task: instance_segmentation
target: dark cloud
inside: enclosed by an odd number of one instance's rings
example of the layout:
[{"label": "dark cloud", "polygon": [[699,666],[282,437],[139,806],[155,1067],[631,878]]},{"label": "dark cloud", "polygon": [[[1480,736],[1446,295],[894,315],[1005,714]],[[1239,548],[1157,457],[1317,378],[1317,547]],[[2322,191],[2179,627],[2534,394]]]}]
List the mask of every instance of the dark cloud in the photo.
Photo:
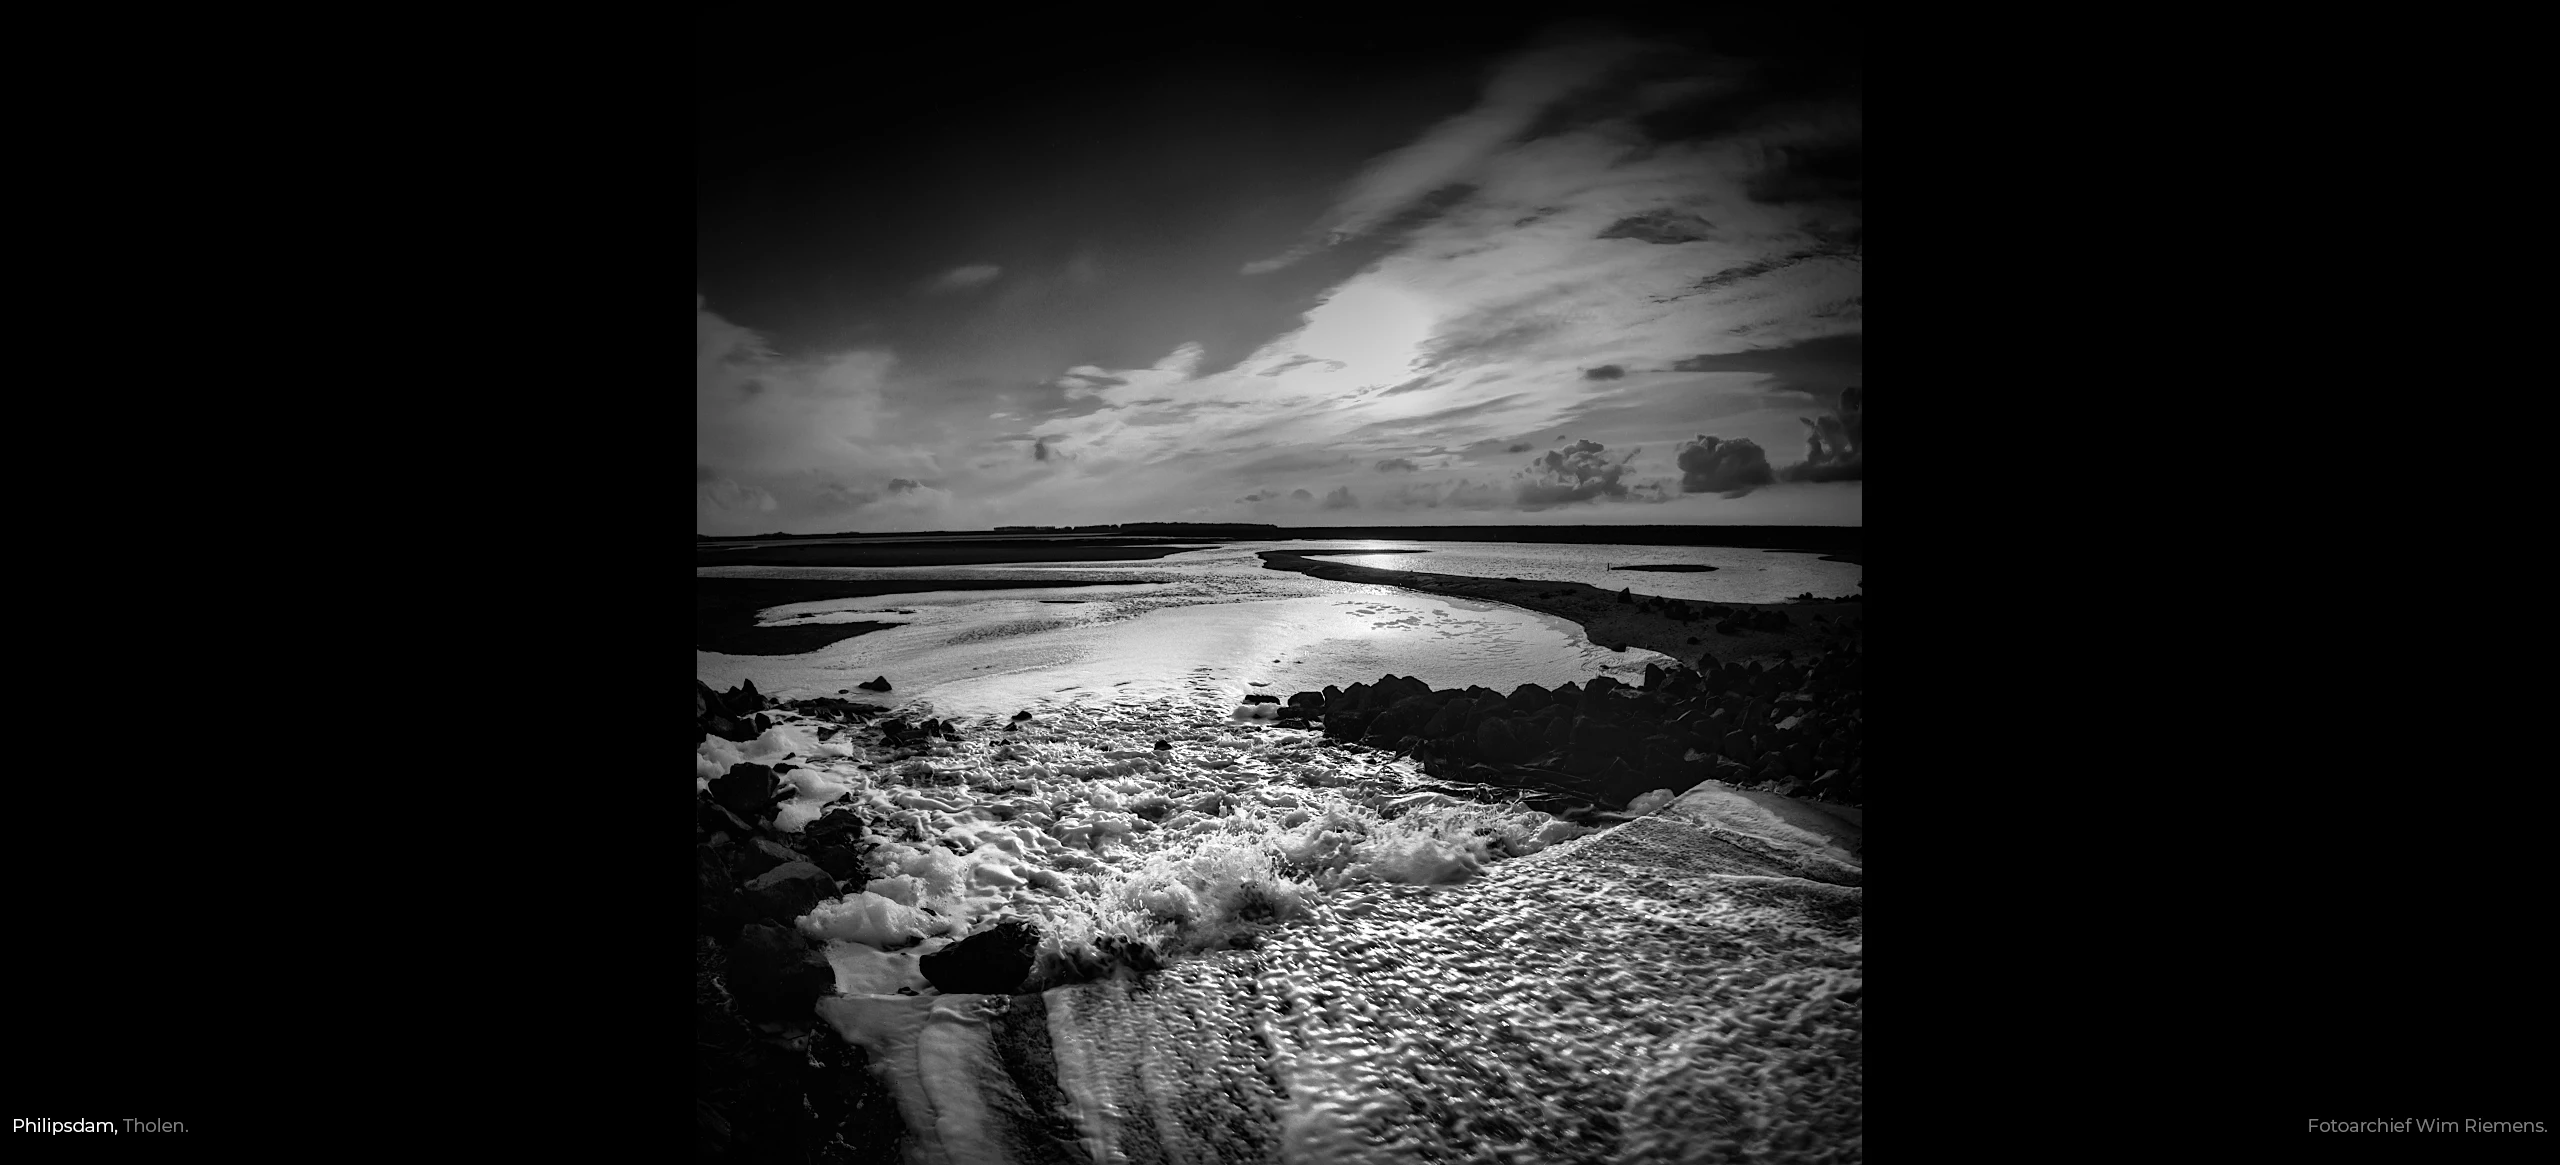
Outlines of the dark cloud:
[{"label": "dark cloud", "polygon": [[1338,487],[1323,499],[1322,508],[1328,510],[1347,509],[1358,508],[1359,504],[1356,498],[1347,486]]},{"label": "dark cloud", "polygon": [[876,491],[840,482],[826,481],[815,485],[810,501],[819,509],[831,512],[862,507],[878,501],[882,495]]},{"label": "dark cloud", "polygon": [[1436,375],[1424,375],[1385,389],[1377,394],[1381,397],[1410,392],[1432,387],[1441,382],[1442,378]]},{"label": "dark cloud", "polygon": [[1045,461],[1051,456],[1047,443],[1047,438],[1043,437],[1034,440],[1033,447],[1033,455],[1036,461]]},{"label": "dark cloud", "polygon": [[1773,484],[1775,479],[1764,452],[1757,444],[1747,439],[1728,440],[1700,434],[1695,440],[1682,443],[1675,459],[1682,472],[1680,487],[1682,493],[1717,492],[1728,498],[1741,497],[1757,487]]},{"label": "dark cloud", "polygon": [[1712,239],[1712,224],[1690,212],[1663,208],[1624,218],[1612,224],[1594,237],[1603,240],[1625,238],[1654,244],[1669,245]]},{"label": "dark cloud", "polygon": [[1535,446],[1528,442],[1517,442],[1505,447],[1505,452],[1510,453],[1527,452]]},{"label": "dark cloud", "polygon": [[1696,372],[1751,372],[1768,374],[1777,379],[1778,387],[1810,392],[1826,397],[1834,396],[1849,385],[1863,379],[1863,334],[1855,332],[1806,340],[1783,346],[1722,354],[1693,356],[1675,363],[1674,370]]},{"label": "dark cloud", "polygon": [[1784,480],[1807,482],[1862,481],[1863,431],[1862,389],[1852,385],[1842,392],[1839,404],[1829,415],[1818,418],[1800,418],[1808,428],[1808,454],[1804,461],[1786,468],[1780,475]]},{"label": "dark cloud", "polygon": [[742,381],[739,386],[742,393],[750,397],[758,395],[764,391],[765,386],[761,380],[753,378],[749,378]]},{"label": "dark cloud", "polygon": [[1419,468],[1412,460],[1403,458],[1378,460],[1373,467],[1377,470],[1383,472],[1391,471],[1414,472]]},{"label": "dark cloud", "polygon": [[1626,371],[1623,367],[1613,364],[1608,364],[1585,370],[1583,374],[1584,378],[1592,380],[1608,380],[1622,378]]},{"label": "dark cloud", "polygon": [[887,485],[888,492],[895,493],[913,491],[919,487],[919,483],[915,480],[903,478],[893,478]]},{"label": "dark cloud", "polygon": [[697,484],[707,483],[718,480],[718,473],[709,466],[697,464]]},{"label": "dark cloud", "polygon": [[1533,460],[1521,473],[1516,489],[1517,502],[1524,508],[1536,509],[1550,506],[1598,500],[1629,500],[1632,488],[1623,481],[1627,465],[1640,449],[1613,461],[1604,456],[1604,445],[1586,439]]},{"label": "dark cloud", "polygon": [[1304,501],[1312,501],[1315,497],[1305,488],[1292,489],[1289,495],[1292,499]]},{"label": "dark cloud", "polygon": [[1843,253],[1843,247],[1827,245],[1796,251],[1767,260],[1759,260],[1719,271],[1702,278],[1670,299],[1726,287],[1808,261]]}]

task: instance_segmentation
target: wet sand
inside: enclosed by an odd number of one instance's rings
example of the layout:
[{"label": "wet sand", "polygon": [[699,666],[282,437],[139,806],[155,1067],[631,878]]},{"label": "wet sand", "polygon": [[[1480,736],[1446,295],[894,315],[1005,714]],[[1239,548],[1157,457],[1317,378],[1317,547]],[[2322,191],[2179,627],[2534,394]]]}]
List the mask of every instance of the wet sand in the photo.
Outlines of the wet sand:
[{"label": "wet sand", "polygon": [[865,621],[782,627],[758,627],[755,622],[758,611],[789,604],[929,591],[988,590],[1115,585],[1117,580],[1077,581],[1033,580],[1029,581],[904,579],[886,580],[830,580],[696,577],[696,649],[731,655],[779,656],[816,651],[846,639],[903,624]]}]

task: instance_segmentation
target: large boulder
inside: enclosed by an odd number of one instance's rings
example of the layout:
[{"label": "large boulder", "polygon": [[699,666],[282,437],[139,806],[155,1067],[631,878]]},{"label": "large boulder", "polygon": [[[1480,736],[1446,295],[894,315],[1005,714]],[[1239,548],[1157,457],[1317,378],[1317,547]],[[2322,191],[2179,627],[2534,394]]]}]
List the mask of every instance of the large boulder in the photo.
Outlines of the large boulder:
[{"label": "large boulder", "polygon": [[1477,755],[1486,761],[1497,764],[1510,764],[1526,758],[1533,750],[1526,749],[1516,737],[1510,725],[1499,716],[1487,716],[1480,720],[1476,729],[1475,740]]},{"label": "large boulder", "polygon": [[1040,939],[1037,929],[1020,921],[1006,921],[918,959],[919,971],[939,990],[946,993],[1010,994],[1019,988],[1032,969]]},{"label": "large boulder", "polygon": [[803,1019],[809,1015],[818,996],[834,990],[835,972],[823,953],[791,926],[753,921],[742,927],[736,940],[730,944],[725,979],[743,1014],[759,1020]]},{"label": "large boulder", "polygon": [[1451,699],[1437,710],[1419,731],[1419,735],[1436,740],[1465,730],[1471,721],[1470,713],[1475,701],[1460,697]]},{"label": "large boulder", "polygon": [[1665,688],[1669,677],[1658,664],[1647,663],[1644,669],[1641,688],[1648,691],[1657,691]]},{"label": "large boulder", "polygon": [[838,887],[834,879],[818,866],[805,860],[796,860],[779,865],[746,882],[739,893],[749,918],[787,923],[807,914],[821,901],[838,896]]},{"label": "large boulder", "polygon": [[1554,705],[1555,699],[1547,690],[1533,683],[1525,683],[1515,688],[1505,700],[1506,707],[1515,714],[1528,715]]},{"label": "large boulder", "polygon": [[732,765],[726,773],[708,782],[713,799],[721,806],[745,821],[753,822],[770,815],[778,794],[778,776],[772,768],[761,764],[743,762]]},{"label": "large boulder", "polygon": [[1363,742],[1382,747],[1392,747],[1405,736],[1420,734],[1422,727],[1431,718],[1442,699],[1435,699],[1435,693],[1406,697],[1377,715],[1361,738]]},{"label": "large boulder", "polygon": [[1554,701],[1570,709],[1578,707],[1582,701],[1583,689],[1576,683],[1570,681],[1550,691]]},{"label": "large boulder", "polygon": [[804,855],[766,838],[755,838],[746,842],[738,862],[737,876],[751,880],[790,862],[807,860]]}]

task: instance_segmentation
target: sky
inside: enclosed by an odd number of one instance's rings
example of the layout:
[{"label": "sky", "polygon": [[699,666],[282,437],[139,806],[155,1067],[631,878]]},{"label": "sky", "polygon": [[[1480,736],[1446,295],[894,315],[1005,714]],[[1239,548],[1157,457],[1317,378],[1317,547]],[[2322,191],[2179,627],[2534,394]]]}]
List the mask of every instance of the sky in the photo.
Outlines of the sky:
[{"label": "sky", "polygon": [[699,17],[696,120],[696,505],[698,534],[877,532],[1155,521],[1346,525],[1862,523],[1862,44],[1850,17],[1817,4],[1724,8],[1681,27],[1603,18],[1456,29],[1268,28],[1260,34],[1028,27],[928,36],[742,26]]}]

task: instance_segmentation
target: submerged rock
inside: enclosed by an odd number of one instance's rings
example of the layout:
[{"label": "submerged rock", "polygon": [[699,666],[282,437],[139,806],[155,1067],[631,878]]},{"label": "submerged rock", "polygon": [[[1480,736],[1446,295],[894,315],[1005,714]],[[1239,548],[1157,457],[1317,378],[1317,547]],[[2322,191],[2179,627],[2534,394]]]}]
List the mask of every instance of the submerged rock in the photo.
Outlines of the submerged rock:
[{"label": "submerged rock", "polygon": [[1040,937],[1036,927],[1018,921],[1007,921],[918,959],[919,970],[937,989],[946,993],[1011,994],[1031,972]]},{"label": "submerged rock", "polygon": [[885,692],[892,690],[892,686],[885,676],[878,676],[873,680],[858,684],[857,687],[870,691]]}]

